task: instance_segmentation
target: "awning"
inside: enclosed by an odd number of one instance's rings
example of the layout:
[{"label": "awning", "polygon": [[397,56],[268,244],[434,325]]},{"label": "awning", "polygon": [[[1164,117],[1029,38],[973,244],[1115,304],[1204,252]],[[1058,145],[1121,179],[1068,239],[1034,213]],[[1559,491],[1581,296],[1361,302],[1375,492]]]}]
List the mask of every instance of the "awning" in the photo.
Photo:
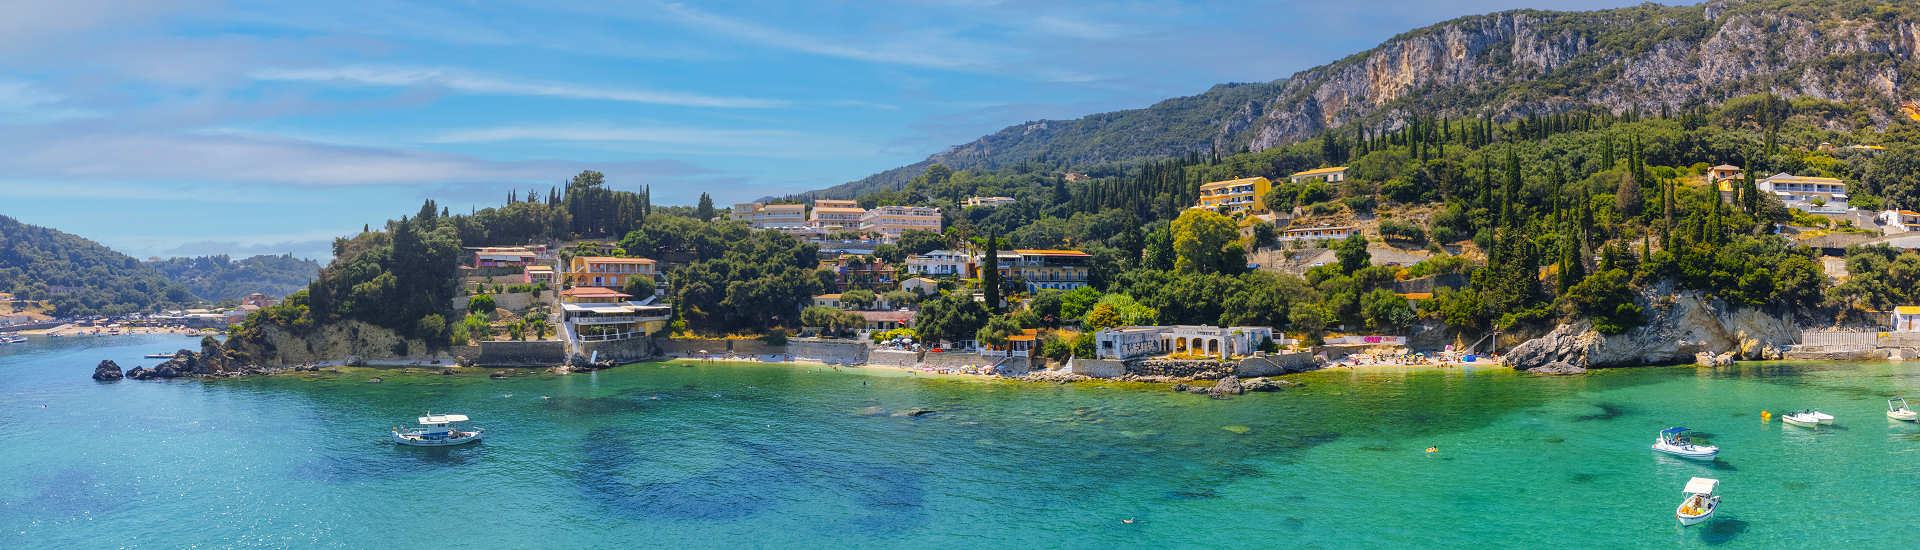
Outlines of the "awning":
[{"label": "awning", "polygon": [[1713,494],[1717,488],[1719,481],[1715,479],[1694,477],[1687,484],[1683,492],[1689,494]]},{"label": "awning", "polygon": [[464,415],[451,414],[445,415],[430,415],[417,418],[418,422],[423,425],[430,424],[439,424],[468,421],[468,417]]}]

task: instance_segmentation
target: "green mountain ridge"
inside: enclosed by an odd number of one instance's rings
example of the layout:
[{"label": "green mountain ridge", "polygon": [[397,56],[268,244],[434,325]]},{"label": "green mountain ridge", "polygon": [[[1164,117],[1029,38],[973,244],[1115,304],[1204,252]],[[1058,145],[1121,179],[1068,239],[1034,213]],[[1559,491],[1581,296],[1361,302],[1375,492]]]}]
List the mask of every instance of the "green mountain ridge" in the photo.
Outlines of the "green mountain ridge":
[{"label": "green mountain ridge", "polygon": [[1498,121],[1601,107],[1618,114],[1640,111],[1649,113],[1720,104],[1728,99],[1757,93],[1845,102],[1863,107],[1853,126],[1883,126],[1895,119],[1902,85],[1920,79],[1915,57],[1920,48],[1920,9],[1913,4],[1850,0],[1808,2],[1723,0],[1692,6],[1654,5],[1584,12],[1517,10],[1463,17],[1403,33],[1371,49],[1267,83],[1217,85],[1198,95],[1165,100],[1147,108],[1096,114],[1077,119],[1028,121],[940,152],[920,162],[833,187],[798,194],[796,198],[848,198],[901,187],[935,163],[955,169],[994,169],[1034,160],[1064,168],[1140,161],[1195,153],[1228,154],[1279,147],[1343,127],[1364,127],[1384,131],[1399,129],[1416,117],[1489,116]]},{"label": "green mountain ridge", "polygon": [[0,216],[0,291],[10,292],[20,299],[44,300],[50,303],[56,316],[133,313],[168,307],[182,307],[199,301],[189,290],[136,259],[88,239],[46,227],[25,224],[6,216]]},{"label": "green mountain ridge", "polygon": [[237,300],[251,293],[258,292],[279,298],[304,288],[315,277],[321,265],[311,260],[284,255],[259,255],[235,260],[226,255],[174,258],[144,263],[170,279],[184,286],[196,296],[210,301]]}]

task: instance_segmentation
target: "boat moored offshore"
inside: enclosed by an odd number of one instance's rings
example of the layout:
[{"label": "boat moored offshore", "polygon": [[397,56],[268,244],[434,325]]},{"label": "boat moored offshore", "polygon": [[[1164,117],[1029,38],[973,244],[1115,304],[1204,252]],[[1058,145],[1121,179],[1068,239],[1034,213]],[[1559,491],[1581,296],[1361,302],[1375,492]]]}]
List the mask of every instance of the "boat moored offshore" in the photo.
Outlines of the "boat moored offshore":
[{"label": "boat moored offshore", "polygon": [[452,426],[456,423],[469,421],[466,415],[450,414],[435,415],[430,413],[417,419],[421,427],[404,431],[396,427],[392,432],[392,437],[396,443],[403,445],[429,447],[458,445],[480,441],[484,432],[482,428],[460,429]]},{"label": "boat moored offshore", "polygon": [[1782,421],[1787,424],[1805,427],[1816,427],[1821,423],[1814,410],[1803,410],[1780,415]]},{"label": "boat moored offshore", "polygon": [[1706,521],[1714,514],[1721,497],[1716,494],[1718,482],[1716,479],[1693,477],[1682,490],[1687,496],[1677,508],[1675,514],[1682,526],[1690,526]]},{"label": "boat moored offshore", "polygon": [[1886,414],[1891,419],[1912,422],[1920,420],[1920,412],[1915,411],[1908,408],[1904,398],[1893,398],[1888,401],[1889,409]]},{"label": "boat moored offshore", "polygon": [[1675,426],[1661,431],[1651,448],[1655,451],[1685,458],[1711,460],[1717,455],[1718,450],[1717,446],[1700,445],[1694,444],[1690,437],[1688,428]]}]

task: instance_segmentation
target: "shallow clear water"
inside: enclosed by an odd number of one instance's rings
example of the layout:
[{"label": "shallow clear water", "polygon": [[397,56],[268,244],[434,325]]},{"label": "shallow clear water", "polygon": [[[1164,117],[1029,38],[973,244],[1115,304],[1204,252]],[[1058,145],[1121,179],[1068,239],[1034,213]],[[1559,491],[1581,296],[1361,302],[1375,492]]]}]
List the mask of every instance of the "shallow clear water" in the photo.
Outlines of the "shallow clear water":
[{"label": "shallow clear water", "polygon": [[[140,355],[193,344],[180,336],[46,339],[0,348],[0,548],[233,546],[383,548],[442,547],[1158,547],[1647,547],[1811,548],[1912,543],[1920,494],[1920,427],[1884,418],[1886,397],[1920,394],[1920,363],[1774,364],[1727,369],[1659,368],[1606,371],[1583,377],[1535,378],[1501,369],[1319,372],[1296,376],[1306,387],[1224,401],[1134,388],[1036,385],[753,365],[637,365],[585,375],[507,379],[380,372],[386,383],[366,383],[369,373],[231,380],[97,383],[87,378],[99,360],[152,365]],[[483,444],[453,449],[398,448],[385,433],[430,409],[470,415],[491,434]],[[1694,427],[1724,451],[1714,464],[1674,460],[1647,450],[1657,430],[1676,423]],[[1671,514],[1690,476],[1721,478],[1724,505],[1710,524],[1679,528]],[[1838,426],[1814,430],[1760,423],[1758,412],[1810,406],[1836,414]],[[920,418],[890,415],[911,406],[940,411]]]}]

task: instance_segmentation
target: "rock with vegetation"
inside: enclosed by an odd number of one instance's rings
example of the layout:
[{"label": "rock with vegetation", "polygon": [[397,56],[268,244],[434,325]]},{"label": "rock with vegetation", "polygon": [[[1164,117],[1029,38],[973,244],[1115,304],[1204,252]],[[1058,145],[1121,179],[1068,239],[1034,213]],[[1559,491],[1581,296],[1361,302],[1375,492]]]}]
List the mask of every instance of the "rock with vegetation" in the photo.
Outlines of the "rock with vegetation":
[{"label": "rock with vegetation", "polygon": [[1784,348],[1797,341],[1799,333],[1791,312],[1771,312],[1755,307],[1732,308],[1697,291],[1682,291],[1662,295],[1662,289],[1653,289],[1640,297],[1648,314],[1644,324],[1610,336],[1595,329],[1593,323],[1583,321],[1564,325],[1547,334],[1516,346],[1504,358],[1507,364],[1519,370],[1530,370],[1558,362],[1581,368],[1592,368],[1679,364],[1695,361],[1696,355],[1704,353],[1716,357],[1749,348]]},{"label": "rock with vegetation", "polygon": [[102,360],[96,367],[91,378],[98,381],[115,381],[123,379],[124,375],[121,368],[114,362],[110,360]]},{"label": "rock with vegetation", "polygon": [[1245,390],[1237,376],[1229,375],[1215,383],[1208,392],[1209,397],[1216,399],[1222,399],[1228,396],[1244,394]]}]

